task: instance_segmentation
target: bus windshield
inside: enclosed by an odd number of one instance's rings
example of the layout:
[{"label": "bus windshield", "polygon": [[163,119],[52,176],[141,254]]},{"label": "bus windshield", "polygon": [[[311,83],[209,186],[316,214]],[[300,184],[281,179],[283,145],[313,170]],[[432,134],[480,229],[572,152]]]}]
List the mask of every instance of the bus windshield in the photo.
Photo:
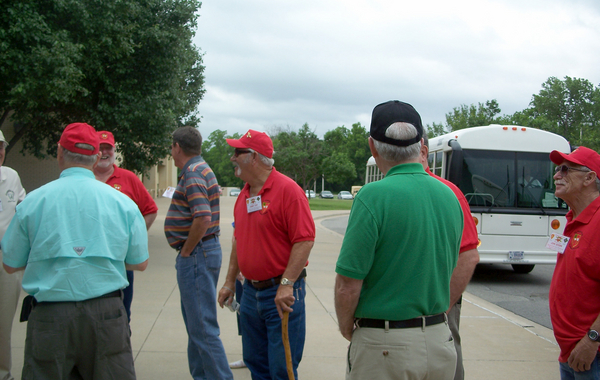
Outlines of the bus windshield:
[{"label": "bus windshield", "polygon": [[462,175],[459,186],[471,206],[475,206],[499,208],[512,208],[553,209],[566,208],[566,205],[554,196],[553,165],[547,153],[516,152],[464,149]]}]

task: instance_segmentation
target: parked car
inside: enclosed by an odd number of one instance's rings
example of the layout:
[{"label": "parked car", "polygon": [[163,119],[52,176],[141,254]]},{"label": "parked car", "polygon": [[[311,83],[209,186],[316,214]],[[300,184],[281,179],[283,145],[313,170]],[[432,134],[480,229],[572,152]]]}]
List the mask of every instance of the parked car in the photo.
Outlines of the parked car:
[{"label": "parked car", "polygon": [[234,188],[229,191],[229,195],[232,196],[236,196],[236,197],[240,194],[241,190],[238,188]]},{"label": "parked car", "polygon": [[315,198],[316,196],[316,195],[315,191],[311,190],[305,190],[305,194],[307,198]]},{"label": "parked car", "polygon": [[346,191],[340,191],[337,196],[338,199],[347,200],[352,200],[353,198],[352,194],[350,192]]},{"label": "parked car", "polygon": [[324,190],[320,193],[319,197],[325,199],[332,199],[334,198],[333,194],[329,191]]}]

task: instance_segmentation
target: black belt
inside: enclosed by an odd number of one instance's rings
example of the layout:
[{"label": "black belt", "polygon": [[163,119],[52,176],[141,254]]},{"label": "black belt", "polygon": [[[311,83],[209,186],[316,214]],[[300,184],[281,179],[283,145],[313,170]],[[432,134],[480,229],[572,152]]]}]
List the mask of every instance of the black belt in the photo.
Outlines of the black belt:
[{"label": "black belt", "polygon": [[[280,284],[282,276],[282,275],[266,280],[260,281],[251,280],[247,280],[251,286],[252,286],[256,289],[261,290],[269,288],[274,286]],[[306,277],[306,269],[304,268],[296,280],[297,281],[305,277]]]},{"label": "black belt", "polygon": [[[394,321],[389,321],[389,328],[409,328],[422,327],[434,325],[441,323],[446,321],[446,317],[444,313],[442,313],[437,315],[420,317],[406,320]],[[385,328],[385,320],[364,318],[360,318],[356,322],[359,327],[376,328]]]},{"label": "black belt", "polygon": [[202,238],[201,241],[203,242],[207,241],[211,239],[216,239],[217,235],[215,234],[210,234],[212,235],[208,235]]},{"label": "black belt", "polygon": [[52,304],[70,302],[83,302],[97,299],[117,297],[122,297],[122,290],[115,290],[115,291],[107,293],[98,297],[97,297],[82,301],[46,301],[38,302],[32,295],[27,295],[24,299],[22,303],[22,307],[20,317],[20,322],[28,321],[29,316],[34,307],[39,304]]}]

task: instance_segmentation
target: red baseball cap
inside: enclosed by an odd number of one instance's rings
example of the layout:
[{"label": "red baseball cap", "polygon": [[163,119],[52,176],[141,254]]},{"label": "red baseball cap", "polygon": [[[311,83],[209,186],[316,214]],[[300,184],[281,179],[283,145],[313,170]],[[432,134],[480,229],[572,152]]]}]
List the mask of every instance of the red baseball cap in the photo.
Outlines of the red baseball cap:
[{"label": "red baseball cap", "polygon": [[569,154],[566,154],[555,150],[550,153],[550,158],[553,163],[559,165],[566,161],[579,165],[584,166],[590,169],[595,172],[600,178],[600,155],[595,151],[589,148],[581,146],[574,151]]},{"label": "red baseball cap", "polygon": [[[59,142],[62,147],[72,152],[89,156],[98,154],[99,150],[99,140],[95,129],[87,123],[72,123],[65,128],[62,134]],[[80,143],[87,144],[93,146],[94,150],[93,151],[77,147],[75,146]]]},{"label": "red baseball cap", "polygon": [[239,139],[226,139],[227,143],[231,146],[235,148],[242,148],[251,149],[259,153],[268,158],[272,158],[273,154],[273,144],[271,139],[266,133],[253,130],[249,130]]},{"label": "red baseball cap", "polygon": [[111,132],[107,131],[100,131],[98,132],[97,132],[100,144],[108,144],[112,146],[113,147],[115,147],[115,143],[114,136]]}]

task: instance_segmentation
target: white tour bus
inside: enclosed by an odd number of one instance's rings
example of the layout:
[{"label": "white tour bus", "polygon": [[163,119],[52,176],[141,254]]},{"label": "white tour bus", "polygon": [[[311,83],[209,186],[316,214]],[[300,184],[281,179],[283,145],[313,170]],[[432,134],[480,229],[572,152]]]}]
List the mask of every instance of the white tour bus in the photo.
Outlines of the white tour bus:
[{"label": "white tour bus", "polygon": [[[554,196],[554,166],[548,157],[551,151],[556,150],[566,153],[571,152],[570,144],[563,137],[546,131],[518,126],[489,125],[464,129],[433,138],[429,142],[429,166],[432,172],[452,182],[461,189],[469,203],[479,236],[480,263],[509,263],[517,273],[530,273],[535,264],[555,264],[557,253],[545,247],[551,233],[562,233],[566,222],[567,204]],[[366,183],[378,180],[383,177],[371,156],[367,164]]]}]

